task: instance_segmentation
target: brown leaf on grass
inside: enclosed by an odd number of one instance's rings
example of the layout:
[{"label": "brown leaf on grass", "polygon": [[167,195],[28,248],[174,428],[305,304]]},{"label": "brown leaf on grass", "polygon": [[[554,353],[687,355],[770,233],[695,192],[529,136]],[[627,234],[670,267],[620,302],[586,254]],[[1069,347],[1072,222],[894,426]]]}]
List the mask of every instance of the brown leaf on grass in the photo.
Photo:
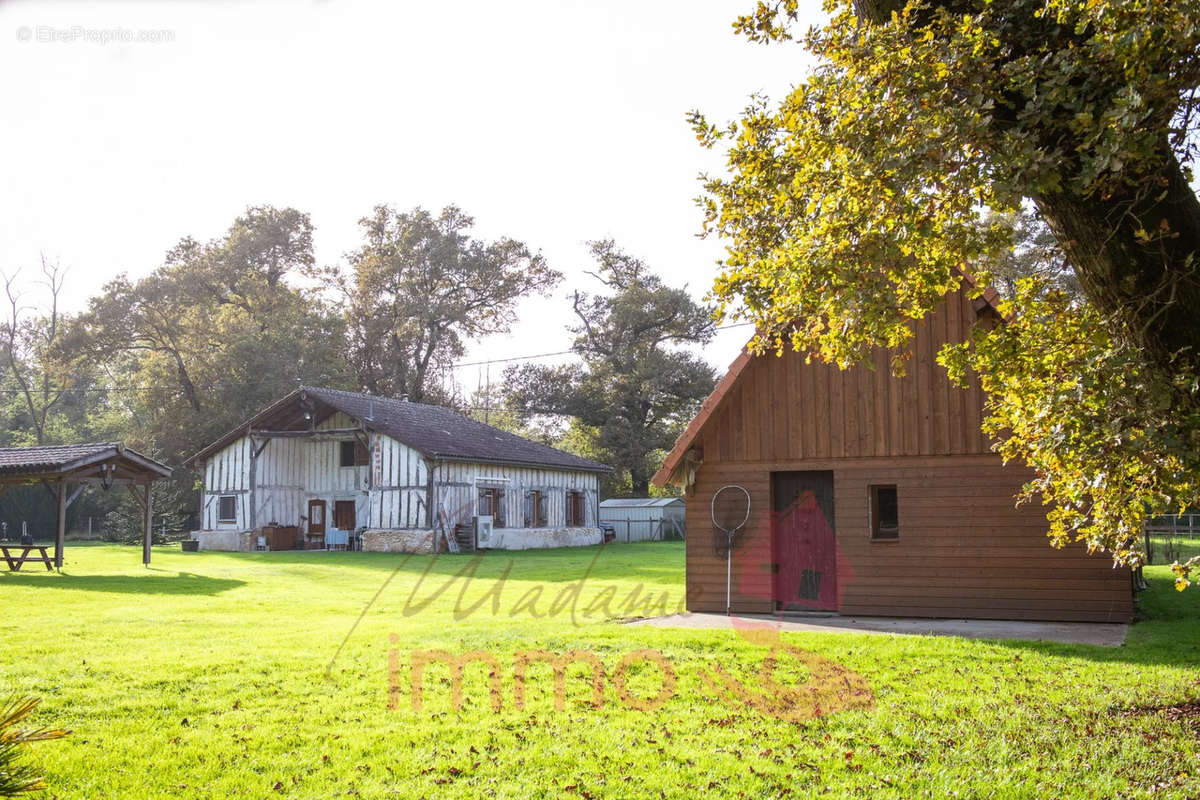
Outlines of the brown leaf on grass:
[{"label": "brown leaf on grass", "polygon": [[1200,699],[1194,699],[1172,704],[1146,705],[1115,709],[1111,713],[1121,717],[1134,717],[1160,715],[1166,720],[1185,724],[1192,728],[1196,733],[1200,735]]}]

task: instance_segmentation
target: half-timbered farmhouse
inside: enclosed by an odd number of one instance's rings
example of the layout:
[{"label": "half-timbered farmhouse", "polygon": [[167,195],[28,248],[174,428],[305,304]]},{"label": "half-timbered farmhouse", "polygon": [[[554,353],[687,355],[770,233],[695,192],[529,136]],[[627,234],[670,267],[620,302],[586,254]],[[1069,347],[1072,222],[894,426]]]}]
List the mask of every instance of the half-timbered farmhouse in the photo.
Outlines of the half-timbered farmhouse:
[{"label": "half-timbered farmhouse", "polygon": [[191,460],[204,477],[200,530],[194,533],[202,549],[243,550],[357,546],[373,551],[430,552],[462,545],[514,549],[595,544],[602,540],[598,523],[598,476],[610,467],[508,433],[438,406],[315,387],[301,387],[196,454]]},{"label": "half-timbered farmhouse", "polygon": [[[734,612],[828,611],[862,615],[1101,621],[1128,621],[1133,613],[1129,570],[1113,568],[1107,556],[1089,556],[1082,547],[1050,548],[1044,508],[1035,503],[1016,506],[1014,498],[1032,474],[1024,467],[1004,466],[979,429],[985,397],[977,384],[965,390],[951,384],[934,358],[944,342],[962,341],[980,316],[988,325],[999,321],[992,301],[956,291],[925,322],[917,324],[912,357],[905,377],[892,376],[888,351],[875,351],[872,365],[842,370],[794,354],[738,357],[668,456],[653,481],[684,486],[687,497],[686,573],[688,606],[693,611],[725,611],[728,585]],[[749,522],[736,537],[730,560],[713,535],[710,502],[724,485],[742,486],[751,495]]]}]

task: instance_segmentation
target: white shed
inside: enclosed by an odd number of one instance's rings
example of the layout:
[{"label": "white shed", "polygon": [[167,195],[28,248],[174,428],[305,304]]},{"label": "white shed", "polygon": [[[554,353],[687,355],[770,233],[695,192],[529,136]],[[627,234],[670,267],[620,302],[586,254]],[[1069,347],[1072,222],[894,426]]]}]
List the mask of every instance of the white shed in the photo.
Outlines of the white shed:
[{"label": "white shed", "polygon": [[685,540],[685,500],[681,497],[668,498],[610,498],[599,503],[599,520],[602,525],[607,524],[614,528],[616,542],[639,541],[658,541],[670,539]]}]

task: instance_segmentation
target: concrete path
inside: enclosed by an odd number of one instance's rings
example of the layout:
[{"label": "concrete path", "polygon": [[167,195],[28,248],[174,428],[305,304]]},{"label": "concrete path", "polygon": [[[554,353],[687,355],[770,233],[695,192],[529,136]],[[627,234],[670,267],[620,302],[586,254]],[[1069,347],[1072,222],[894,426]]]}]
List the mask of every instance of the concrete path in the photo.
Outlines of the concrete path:
[{"label": "concrete path", "polygon": [[1042,641],[1115,647],[1123,644],[1128,630],[1128,624],[1118,623],[1047,622],[836,616],[786,616],[781,620],[769,615],[738,615],[733,619],[723,614],[689,613],[633,621],[628,624],[689,628],[732,628],[735,618],[757,627],[765,621],[780,631],[793,632],[889,634],[956,636],[967,638]]}]

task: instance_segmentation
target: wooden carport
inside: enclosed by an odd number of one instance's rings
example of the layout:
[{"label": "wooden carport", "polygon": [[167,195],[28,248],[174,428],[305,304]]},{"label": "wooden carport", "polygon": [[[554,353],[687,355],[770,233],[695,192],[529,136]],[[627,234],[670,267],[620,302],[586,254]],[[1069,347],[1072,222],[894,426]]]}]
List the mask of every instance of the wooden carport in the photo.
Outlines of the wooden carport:
[{"label": "wooden carport", "polygon": [[99,485],[106,488],[124,484],[143,508],[143,564],[149,564],[151,557],[151,538],[154,482],[172,475],[170,467],[127,448],[122,443],[89,443],[84,444],[0,448],[0,495],[13,485],[44,485],[56,501],[57,511],[54,563],[57,568],[62,568],[67,508],[88,485]]}]

